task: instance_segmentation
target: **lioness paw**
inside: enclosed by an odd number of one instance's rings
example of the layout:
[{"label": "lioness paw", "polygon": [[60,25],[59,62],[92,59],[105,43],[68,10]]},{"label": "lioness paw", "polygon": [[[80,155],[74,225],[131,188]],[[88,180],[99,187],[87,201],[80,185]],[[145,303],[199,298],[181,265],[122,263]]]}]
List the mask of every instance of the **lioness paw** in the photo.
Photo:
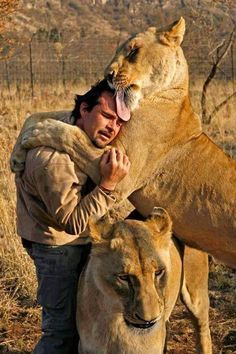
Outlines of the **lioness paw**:
[{"label": "lioness paw", "polygon": [[24,170],[26,157],[26,150],[22,148],[19,148],[17,152],[13,152],[10,159],[10,168],[13,173],[16,173],[21,172]]}]

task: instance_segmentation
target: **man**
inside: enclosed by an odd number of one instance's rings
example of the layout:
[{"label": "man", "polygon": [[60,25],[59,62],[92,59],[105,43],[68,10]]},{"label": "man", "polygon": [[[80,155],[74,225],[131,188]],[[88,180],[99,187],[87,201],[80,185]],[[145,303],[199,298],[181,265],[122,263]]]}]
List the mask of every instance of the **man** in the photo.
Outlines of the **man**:
[{"label": "man", "polygon": [[[43,334],[34,351],[35,354],[73,354],[78,352],[78,336],[75,323],[76,303],[76,297],[78,278],[89,250],[89,245],[80,245],[86,234],[86,227],[90,217],[100,218],[115,204],[115,198],[112,192],[129,171],[130,163],[127,156],[113,148],[103,155],[100,166],[101,179],[100,184],[88,192],[87,187],[87,176],[73,162],[67,154],[59,152],[47,147],[39,147],[28,152],[26,161],[25,170],[22,176],[16,178],[17,192],[17,225],[18,233],[22,238],[23,245],[35,263],[38,283],[38,300],[42,307],[42,328]],[[109,144],[116,137],[125,121],[129,119],[127,112],[118,107],[116,97],[104,79],[83,96],[77,96],[75,108],[72,113],[73,123],[83,130],[97,147],[102,148]]]}]

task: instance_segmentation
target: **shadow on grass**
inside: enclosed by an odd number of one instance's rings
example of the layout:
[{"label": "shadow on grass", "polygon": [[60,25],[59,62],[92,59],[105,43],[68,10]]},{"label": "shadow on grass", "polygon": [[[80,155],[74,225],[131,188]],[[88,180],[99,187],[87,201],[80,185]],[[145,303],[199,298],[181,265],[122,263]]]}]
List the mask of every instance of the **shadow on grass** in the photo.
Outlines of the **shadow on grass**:
[{"label": "shadow on grass", "polygon": [[5,345],[0,345],[0,353],[3,354],[31,354],[31,352],[29,351],[23,351],[13,350],[9,350],[9,348]]}]

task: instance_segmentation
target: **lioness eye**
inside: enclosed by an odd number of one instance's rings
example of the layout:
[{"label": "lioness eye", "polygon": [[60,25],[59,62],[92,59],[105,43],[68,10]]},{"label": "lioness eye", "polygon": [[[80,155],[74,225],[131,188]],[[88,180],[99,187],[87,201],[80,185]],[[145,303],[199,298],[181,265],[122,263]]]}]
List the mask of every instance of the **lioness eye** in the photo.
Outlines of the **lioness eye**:
[{"label": "lioness eye", "polygon": [[129,276],[125,274],[121,275],[118,275],[117,278],[123,281],[129,281]]},{"label": "lioness eye", "polygon": [[155,272],[155,277],[158,277],[159,278],[163,276],[165,272],[165,269],[160,269],[156,271]]},{"label": "lioness eye", "polygon": [[135,61],[137,54],[139,49],[137,48],[135,48],[131,50],[127,56],[127,57],[130,62]]}]

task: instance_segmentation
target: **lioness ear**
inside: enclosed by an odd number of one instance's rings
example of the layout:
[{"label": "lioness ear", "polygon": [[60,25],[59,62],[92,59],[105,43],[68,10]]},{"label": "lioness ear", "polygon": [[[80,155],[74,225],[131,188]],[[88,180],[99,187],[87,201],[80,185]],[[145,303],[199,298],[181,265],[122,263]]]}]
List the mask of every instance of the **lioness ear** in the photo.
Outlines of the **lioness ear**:
[{"label": "lioness ear", "polygon": [[161,43],[171,46],[178,46],[182,43],[185,31],[185,21],[183,17],[181,17],[179,21],[173,23],[171,26],[170,30],[169,30],[161,35],[160,38]]},{"label": "lioness ear", "polygon": [[147,220],[147,223],[157,232],[161,235],[165,235],[168,234],[168,236],[171,236],[172,224],[172,222],[169,215],[166,210],[160,207],[154,207],[152,211]]},{"label": "lioness ear", "polygon": [[94,219],[90,219],[88,225],[88,229],[92,243],[100,243],[108,238],[111,233],[113,229],[113,225],[104,220],[95,221]]}]

